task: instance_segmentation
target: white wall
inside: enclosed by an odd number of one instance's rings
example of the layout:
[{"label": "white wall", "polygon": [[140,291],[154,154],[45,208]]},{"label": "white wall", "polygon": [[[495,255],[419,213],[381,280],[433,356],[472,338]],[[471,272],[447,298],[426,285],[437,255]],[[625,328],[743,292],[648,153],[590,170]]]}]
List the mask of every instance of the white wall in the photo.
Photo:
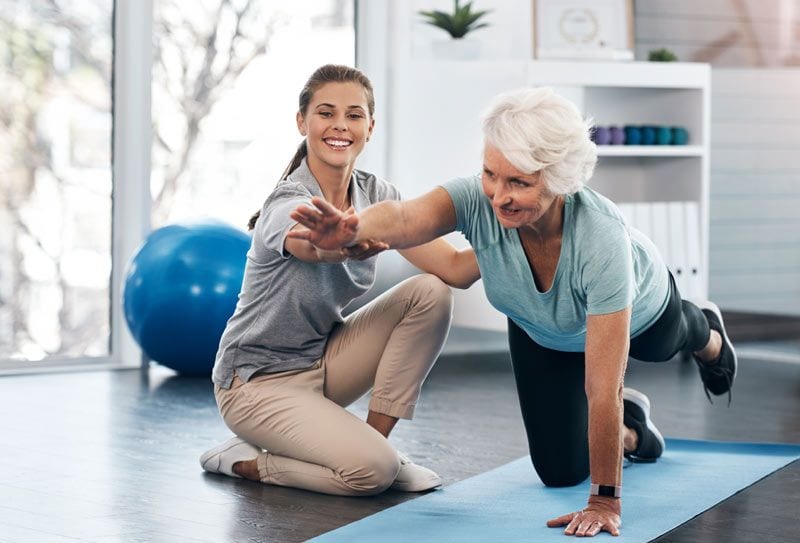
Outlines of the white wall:
[{"label": "white wall", "polygon": [[[640,0],[635,3],[636,59],[645,59],[649,50],[668,46],[684,61],[708,61],[714,66],[711,103],[710,294],[724,309],[800,315],[800,191],[800,168],[794,155],[800,146],[800,99],[800,70],[780,66],[784,63],[800,64],[800,44],[793,31],[796,18],[800,16],[800,3],[777,0]],[[510,72],[501,89],[496,89],[497,74],[507,70],[503,63],[530,57],[532,33],[530,0],[475,0],[476,8],[493,8],[488,20],[493,25],[474,34],[483,44],[481,70],[476,70],[474,85],[460,93],[446,95],[440,88],[418,88],[414,82],[398,76],[404,63],[413,62],[424,69],[437,70],[431,60],[433,43],[445,34],[422,23],[416,12],[420,9],[450,9],[451,0],[418,0],[403,2],[372,0],[360,4],[362,11],[384,10],[384,26],[373,24],[361,29],[360,43],[386,42],[386,56],[361,64],[369,73],[380,72],[389,88],[383,108],[392,111],[392,94],[419,96],[419,105],[432,120],[424,126],[412,126],[398,113],[384,121],[382,171],[409,196],[421,193],[446,178],[472,172],[477,166],[476,149],[422,148],[415,144],[415,130],[436,131],[444,143],[448,133],[478,130],[477,112],[493,93],[526,83]],[[443,127],[434,120],[441,108],[463,108],[464,116],[457,122]],[[411,162],[418,163],[428,164],[426,178],[409,178]]]},{"label": "white wall", "polygon": [[713,72],[711,177],[711,294],[723,308],[792,315],[800,314],[800,165],[797,151],[800,147],[800,70],[776,69],[718,69]]},{"label": "white wall", "polygon": [[775,0],[711,0],[700,2],[693,0],[642,0],[636,2],[637,55],[645,55],[650,48],[669,47],[683,60],[700,60],[712,63],[710,239],[710,294],[724,309],[800,316],[800,167],[796,151],[800,146],[800,69],[781,66],[785,64],[800,65],[800,39],[795,29],[800,15],[800,2]]}]

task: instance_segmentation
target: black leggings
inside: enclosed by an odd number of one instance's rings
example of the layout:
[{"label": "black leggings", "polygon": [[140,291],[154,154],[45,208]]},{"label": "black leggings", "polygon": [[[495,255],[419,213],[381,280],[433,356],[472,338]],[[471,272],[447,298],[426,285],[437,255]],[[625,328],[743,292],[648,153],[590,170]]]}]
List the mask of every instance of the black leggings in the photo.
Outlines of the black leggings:
[{"label": "black leggings", "polygon": [[[532,462],[544,485],[558,487],[575,485],[586,479],[589,473],[588,428],[588,408],[584,385],[585,352],[564,352],[548,349],[536,343],[509,318],[508,323],[509,345],[523,419],[526,430]],[[639,360],[653,362],[667,361],[679,352],[700,350],[708,343],[710,331],[707,320],[698,307],[682,299],[670,274],[670,290],[668,304],[663,314],[652,326],[630,341],[630,356]]]}]

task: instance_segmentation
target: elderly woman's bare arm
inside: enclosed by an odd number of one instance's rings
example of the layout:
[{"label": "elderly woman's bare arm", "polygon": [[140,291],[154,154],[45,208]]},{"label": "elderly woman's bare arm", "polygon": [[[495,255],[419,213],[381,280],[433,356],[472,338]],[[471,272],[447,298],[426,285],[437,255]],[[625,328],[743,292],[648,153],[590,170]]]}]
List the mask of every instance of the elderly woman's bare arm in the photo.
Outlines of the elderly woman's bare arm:
[{"label": "elderly woman's bare arm", "polygon": [[456,212],[451,198],[443,188],[438,187],[424,195],[407,201],[383,201],[368,207],[359,214],[348,214],[336,208],[320,197],[312,199],[313,206],[300,206],[291,213],[291,217],[306,228],[306,230],[293,230],[287,236],[291,238],[307,240],[317,247],[327,250],[335,250],[369,240],[385,243],[391,248],[400,249],[422,245],[454,230],[456,225]]},{"label": "elderly woman's bare arm", "polygon": [[[590,315],[587,319],[585,378],[585,387],[588,403],[589,429],[589,453],[591,482],[599,485],[620,486],[622,481],[621,460],[623,452],[622,432],[623,416],[622,393],[624,374],[628,357],[631,307],[614,313],[599,315]],[[614,535],[619,535],[621,509],[621,499],[603,496],[590,496],[585,509],[550,520],[547,526],[566,526],[566,535],[592,536],[604,530]]]},{"label": "elderly woman's bare arm", "polygon": [[448,285],[461,289],[469,288],[472,284],[480,278],[480,272],[476,256],[472,248],[458,249],[443,238],[438,238],[430,242],[416,247],[399,250],[400,254],[419,269],[437,276]]}]

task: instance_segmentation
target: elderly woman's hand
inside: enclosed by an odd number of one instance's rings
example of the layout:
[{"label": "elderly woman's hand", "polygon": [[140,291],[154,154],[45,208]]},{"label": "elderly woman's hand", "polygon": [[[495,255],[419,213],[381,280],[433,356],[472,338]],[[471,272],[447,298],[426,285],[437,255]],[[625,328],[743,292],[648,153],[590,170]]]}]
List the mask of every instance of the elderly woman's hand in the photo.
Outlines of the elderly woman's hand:
[{"label": "elderly woman's hand", "polygon": [[551,527],[567,526],[564,535],[587,536],[591,537],[605,530],[614,536],[618,536],[621,523],[621,504],[619,499],[591,496],[587,507],[582,510],[564,515],[548,521],[546,526]]},{"label": "elderly woman's hand", "polygon": [[307,229],[295,229],[288,232],[287,238],[306,240],[316,247],[328,251],[341,249],[352,245],[356,238],[358,230],[358,218],[352,207],[343,212],[322,198],[314,197],[312,201],[313,207],[304,205],[299,206],[290,213],[290,217]]}]

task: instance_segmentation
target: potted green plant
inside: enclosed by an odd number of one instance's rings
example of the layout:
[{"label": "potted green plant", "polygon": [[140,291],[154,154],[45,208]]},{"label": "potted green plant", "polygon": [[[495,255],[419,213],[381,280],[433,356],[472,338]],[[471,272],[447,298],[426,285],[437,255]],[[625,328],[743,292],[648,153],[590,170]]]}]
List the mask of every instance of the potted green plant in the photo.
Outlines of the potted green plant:
[{"label": "potted green plant", "polygon": [[465,35],[490,25],[486,22],[481,20],[492,10],[473,10],[473,1],[468,2],[462,5],[460,0],[454,0],[454,7],[451,13],[438,10],[422,10],[417,13],[423,17],[425,23],[443,30],[448,33],[451,39],[434,43],[434,52],[439,56],[451,58],[473,58],[478,56],[480,43],[476,41],[465,39]]},{"label": "potted green plant", "polygon": [[479,23],[480,19],[492,10],[482,10],[472,11],[473,2],[469,2],[462,6],[459,0],[454,0],[454,9],[452,13],[447,13],[439,10],[419,11],[418,13],[424,17],[426,23],[446,31],[454,39],[460,39],[472,31],[489,26],[486,22]]},{"label": "potted green plant", "polygon": [[675,53],[670,50],[665,48],[656,49],[649,51],[648,58],[649,61],[660,62],[673,62],[679,60]]}]

